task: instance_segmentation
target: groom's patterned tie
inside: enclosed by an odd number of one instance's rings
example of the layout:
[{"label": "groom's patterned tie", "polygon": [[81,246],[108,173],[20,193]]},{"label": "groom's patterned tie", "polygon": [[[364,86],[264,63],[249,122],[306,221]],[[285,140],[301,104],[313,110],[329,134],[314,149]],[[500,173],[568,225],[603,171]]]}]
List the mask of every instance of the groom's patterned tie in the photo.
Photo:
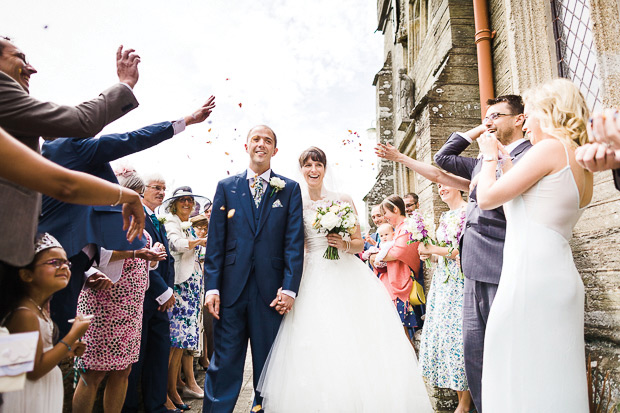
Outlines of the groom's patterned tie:
[{"label": "groom's patterned tie", "polygon": [[252,185],[254,190],[254,195],[253,197],[254,199],[255,206],[257,209],[260,205],[262,198],[264,189],[263,186],[263,182],[262,178],[257,175],[259,174],[256,174]]}]

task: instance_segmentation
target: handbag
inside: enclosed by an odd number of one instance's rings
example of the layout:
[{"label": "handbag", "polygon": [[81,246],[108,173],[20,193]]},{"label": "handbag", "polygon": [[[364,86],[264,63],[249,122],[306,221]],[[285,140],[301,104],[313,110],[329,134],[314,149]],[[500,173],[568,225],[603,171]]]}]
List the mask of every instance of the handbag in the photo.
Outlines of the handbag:
[{"label": "handbag", "polygon": [[426,300],[424,290],[424,288],[421,283],[418,282],[415,277],[415,273],[411,270],[411,277],[413,282],[413,286],[409,297],[409,301],[412,306],[421,305],[425,304]]}]

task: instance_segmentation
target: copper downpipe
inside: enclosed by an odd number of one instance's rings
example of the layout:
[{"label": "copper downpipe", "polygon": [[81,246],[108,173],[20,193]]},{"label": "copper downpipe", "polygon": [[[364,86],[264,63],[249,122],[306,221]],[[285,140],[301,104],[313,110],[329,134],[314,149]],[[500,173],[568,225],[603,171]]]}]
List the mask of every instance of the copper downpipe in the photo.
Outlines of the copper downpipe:
[{"label": "copper downpipe", "polygon": [[484,118],[487,107],[486,101],[494,97],[494,85],[492,61],[491,50],[491,41],[496,32],[491,32],[489,25],[489,13],[487,0],[473,0],[475,27],[475,41],[477,49],[478,74],[479,82],[481,118]]}]

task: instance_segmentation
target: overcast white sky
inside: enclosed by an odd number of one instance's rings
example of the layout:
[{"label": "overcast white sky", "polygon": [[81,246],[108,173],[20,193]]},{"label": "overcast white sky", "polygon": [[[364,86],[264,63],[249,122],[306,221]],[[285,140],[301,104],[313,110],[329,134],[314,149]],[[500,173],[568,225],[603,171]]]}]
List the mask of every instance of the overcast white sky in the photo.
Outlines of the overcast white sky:
[{"label": "overcast white sky", "polygon": [[366,130],[375,124],[375,95],[372,79],[382,64],[382,35],[376,32],[376,2],[368,0],[281,0],[125,1],[111,0],[95,1],[5,1],[0,18],[0,33],[13,38],[39,72],[31,78],[30,92],[35,98],[73,105],[93,97],[116,81],[115,50],[121,44],[136,49],[141,56],[140,77],[135,93],[140,103],[140,107],[104,129],[104,133],[129,131],[156,122],[175,119],[191,113],[211,94],[215,95],[217,107],[206,123],[188,128],[183,134],[153,148],[125,159],[141,173],[158,171],[166,177],[169,192],[176,186],[191,184],[195,192],[212,198],[218,180],[245,169],[248,159],[243,147],[247,131],[255,124],[267,123],[277,132],[279,152],[271,163],[275,172],[296,178],[297,157],[307,146],[316,145],[325,150],[339,187],[353,196],[359,209],[376,176],[376,160]]}]

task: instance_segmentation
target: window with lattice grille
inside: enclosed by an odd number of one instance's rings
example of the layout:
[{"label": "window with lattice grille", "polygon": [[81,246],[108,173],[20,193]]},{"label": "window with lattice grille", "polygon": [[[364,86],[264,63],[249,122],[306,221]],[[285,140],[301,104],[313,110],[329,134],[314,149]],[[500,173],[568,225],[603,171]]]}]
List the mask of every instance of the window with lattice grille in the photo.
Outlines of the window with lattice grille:
[{"label": "window with lattice grille", "polygon": [[602,104],[600,94],[600,77],[598,72],[596,51],[591,26],[590,5],[588,0],[550,0],[553,21],[554,37],[558,62],[558,73],[560,77],[571,79],[581,90],[591,110],[602,109]]}]

